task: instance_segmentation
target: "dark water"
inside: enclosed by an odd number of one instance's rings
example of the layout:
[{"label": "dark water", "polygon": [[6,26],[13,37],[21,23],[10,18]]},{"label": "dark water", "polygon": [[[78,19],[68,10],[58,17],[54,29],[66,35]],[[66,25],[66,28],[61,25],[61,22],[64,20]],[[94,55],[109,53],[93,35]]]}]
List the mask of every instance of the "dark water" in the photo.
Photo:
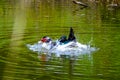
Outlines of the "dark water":
[{"label": "dark water", "polygon": [[[119,47],[120,41],[120,30],[119,32],[120,24],[120,10],[118,9],[113,9],[109,10],[105,7],[99,6],[93,4],[94,7],[82,9],[77,5],[74,4],[70,1],[62,1],[64,0],[53,2],[47,1],[43,1],[37,2],[35,3],[30,1],[26,2],[22,2],[23,0],[19,1],[21,2],[2,2],[0,5],[0,80],[116,80],[120,79],[120,45]],[[100,50],[91,54],[80,55],[76,60],[72,60],[63,56],[64,57],[60,58],[53,57],[48,61],[43,61],[39,59],[37,54],[36,53],[31,51],[26,48],[26,44],[32,44],[38,41],[43,36],[47,35],[51,37],[52,39],[56,39],[60,37],[62,35],[68,35],[69,29],[72,26],[74,30],[78,41],[82,43],[87,44],[92,38],[92,42],[91,45],[100,48]]]}]

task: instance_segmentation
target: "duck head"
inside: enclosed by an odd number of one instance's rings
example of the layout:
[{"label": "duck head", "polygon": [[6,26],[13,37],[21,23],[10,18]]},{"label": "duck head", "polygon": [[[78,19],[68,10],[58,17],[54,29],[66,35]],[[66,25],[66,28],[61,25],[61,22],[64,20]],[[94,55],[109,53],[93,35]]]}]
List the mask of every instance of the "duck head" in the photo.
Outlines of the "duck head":
[{"label": "duck head", "polygon": [[41,42],[45,43],[49,43],[51,40],[51,38],[47,36],[44,36],[41,40]]}]

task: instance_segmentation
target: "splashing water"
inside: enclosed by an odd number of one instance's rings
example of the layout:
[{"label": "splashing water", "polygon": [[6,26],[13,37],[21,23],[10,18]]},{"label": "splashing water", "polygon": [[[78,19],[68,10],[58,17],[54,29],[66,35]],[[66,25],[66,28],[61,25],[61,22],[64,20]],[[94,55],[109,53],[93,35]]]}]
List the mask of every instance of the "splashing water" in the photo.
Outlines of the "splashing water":
[{"label": "splashing water", "polygon": [[60,44],[58,40],[56,40],[56,45],[54,46],[51,45],[51,41],[50,43],[45,43],[39,42],[32,45],[31,44],[27,44],[27,47],[31,50],[35,52],[42,53],[47,53],[49,55],[53,53],[58,57],[60,57],[62,55],[77,56],[81,54],[88,54],[93,52],[99,50],[99,49],[95,47],[91,47],[89,43],[89,45],[85,44],[82,44],[78,42],[72,41],[66,44]]}]

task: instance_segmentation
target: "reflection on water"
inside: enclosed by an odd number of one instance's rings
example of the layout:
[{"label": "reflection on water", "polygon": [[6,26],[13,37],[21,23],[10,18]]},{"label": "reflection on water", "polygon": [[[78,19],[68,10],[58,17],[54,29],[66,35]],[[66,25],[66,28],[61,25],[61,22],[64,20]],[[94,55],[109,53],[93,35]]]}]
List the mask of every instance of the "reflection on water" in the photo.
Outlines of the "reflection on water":
[{"label": "reflection on water", "polygon": [[[0,6],[0,80],[41,80],[83,80],[118,80],[120,75],[120,67],[119,69],[120,63],[120,56],[119,51],[120,53],[119,47],[120,33],[119,29],[120,25],[120,10],[118,9],[109,10],[103,7],[99,6],[99,5],[95,7],[82,9],[82,10],[76,5],[67,0],[63,1],[64,0],[50,1],[46,0],[42,1],[42,0],[35,2],[31,0],[20,0],[20,2],[14,1],[1,1]],[[33,44],[38,41],[40,40],[40,38],[46,35],[51,37],[51,38],[55,40],[58,39],[62,34],[67,35],[69,31],[68,27],[72,27],[71,26],[74,28],[75,34],[77,38],[77,41],[83,43],[81,44],[86,44],[90,41],[92,36],[93,43],[92,41],[91,45],[100,48],[100,50],[91,54],[85,54],[81,55],[74,59],[64,55],[59,58],[54,55],[47,61],[44,60],[46,55],[42,54],[42,59],[38,58],[36,53],[31,51],[26,48],[26,44],[29,43]]]}]

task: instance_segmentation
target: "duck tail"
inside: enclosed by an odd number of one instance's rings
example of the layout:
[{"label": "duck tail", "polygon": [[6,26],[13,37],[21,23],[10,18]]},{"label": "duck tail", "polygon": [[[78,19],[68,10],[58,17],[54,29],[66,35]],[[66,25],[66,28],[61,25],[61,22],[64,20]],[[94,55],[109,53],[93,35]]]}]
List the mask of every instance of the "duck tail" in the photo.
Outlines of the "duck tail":
[{"label": "duck tail", "polygon": [[69,34],[68,41],[76,41],[76,37],[74,36],[74,32],[71,26]]}]

